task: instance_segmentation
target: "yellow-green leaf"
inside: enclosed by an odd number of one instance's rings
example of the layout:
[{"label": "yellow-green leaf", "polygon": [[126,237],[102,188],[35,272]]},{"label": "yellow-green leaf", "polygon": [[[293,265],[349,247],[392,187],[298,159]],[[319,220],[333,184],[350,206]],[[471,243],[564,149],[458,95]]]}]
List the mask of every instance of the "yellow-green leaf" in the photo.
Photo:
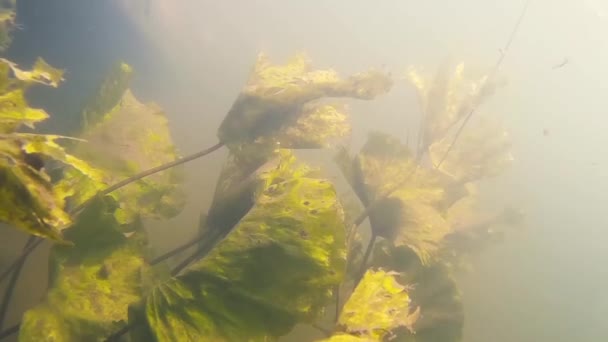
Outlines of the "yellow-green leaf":
[{"label": "yellow-green leaf", "polygon": [[374,341],[380,341],[390,336],[392,331],[403,327],[414,333],[413,327],[420,316],[420,307],[412,307],[408,287],[399,284],[395,278],[395,273],[378,270],[368,270],[342,309],[338,323],[343,331],[354,335],[366,337]]},{"label": "yellow-green leaf", "polygon": [[127,239],[121,231],[125,229],[116,219],[113,214],[116,204],[110,197],[98,198],[85,209],[72,227],[65,231],[67,239],[78,242],[72,247],[55,246],[52,250],[50,260],[50,287],[42,303],[27,311],[24,317],[19,336],[20,341],[104,341],[107,336],[119,329],[128,319],[128,308],[139,301],[145,288],[147,275],[149,271],[144,262],[143,255],[143,242],[145,242],[145,234],[140,223],[132,223],[130,229],[136,234]]},{"label": "yellow-green leaf", "polygon": [[411,299],[420,309],[420,315],[413,325],[414,334],[407,329],[401,329],[395,332],[398,341],[427,342],[461,342],[464,322],[464,311],[459,291],[451,273],[451,269],[441,262],[434,262],[430,264],[423,264],[412,250],[404,247],[394,247],[389,241],[379,241],[375,246],[371,264],[371,268],[378,268],[398,272],[396,279],[399,283],[410,285],[408,293]]},{"label": "yellow-green leaf", "polygon": [[[254,141],[261,137],[274,137],[278,135],[284,135],[286,145],[298,146],[290,140],[297,138],[303,138],[302,134],[307,132],[313,136],[306,137],[316,145],[325,145],[324,137],[340,137],[350,129],[343,118],[342,114],[333,107],[324,106],[320,107],[304,106],[309,102],[325,97],[348,97],[368,100],[389,91],[392,86],[392,81],[389,76],[377,70],[373,70],[354,75],[342,80],[334,70],[313,70],[308,60],[302,55],[297,56],[284,65],[273,65],[265,55],[260,55],[248,81],[220,126],[218,133],[219,140],[228,145]],[[288,132],[292,127],[296,132]]]},{"label": "yellow-green leaf", "polygon": [[201,341],[271,341],[290,331],[297,322],[313,322],[332,298],[332,289],[343,279],[345,250],[343,214],[333,186],[325,180],[312,177],[308,168],[296,165],[294,156],[282,151],[280,163],[264,172],[256,173],[260,186],[255,196],[255,205],[230,232],[223,232],[226,236],[211,252],[181,275],[154,290],[145,303],[145,332],[137,332],[164,341],[196,340]]},{"label": "yellow-green leaf", "polygon": [[[87,120],[85,130],[79,137],[85,140],[72,145],[73,154],[90,163],[102,177],[93,177],[86,173],[72,171],[59,185],[65,192],[76,187],[82,190],[71,193],[71,200],[75,206],[89,199],[92,195],[108,186],[140,172],[177,159],[178,155],[171,138],[168,122],[163,112],[156,104],[141,104],[129,90],[124,88],[129,78],[130,68],[121,63],[100,86],[99,94],[84,111]],[[123,224],[132,221],[139,215],[154,218],[168,218],[177,215],[181,210],[185,202],[185,196],[181,184],[182,173],[179,167],[146,177],[110,194],[120,202],[120,208],[115,213]],[[124,91],[119,95],[110,87],[113,85]],[[101,116],[100,110],[109,110]]]},{"label": "yellow-green leaf", "polygon": [[21,70],[16,64],[5,59],[0,58],[0,62],[7,64],[13,72],[15,77],[26,84],[37,83],[53,87],[58,87],[60,82],[64,81],[63,75],[64,71],[52,67],[41,58],[37,59],[31,71]]}]

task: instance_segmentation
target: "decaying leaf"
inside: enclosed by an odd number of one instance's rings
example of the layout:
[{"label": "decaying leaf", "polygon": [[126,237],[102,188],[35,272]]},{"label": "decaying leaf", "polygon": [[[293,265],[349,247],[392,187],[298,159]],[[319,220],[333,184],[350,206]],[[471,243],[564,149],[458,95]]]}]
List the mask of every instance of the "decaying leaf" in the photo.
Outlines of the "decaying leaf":
[{"label": "decaying leaf", "polygon": [[374,341],[381,341],[391,335],[394,330],[402,327],[414,334],[414,325],[420,317],[420,308],[411,305],[408,288],[398,283],[393,272],[368,270],[344,306],[340,315],[338,323],[342,331],[360,337],[364,337]]},{"label": "decaying leaf", "polygon": [[121,233],[122,227],[113,214],[116,204],[110,197],[97,199],[80,214],[74,225],[65,231],[66,238],[76,243],[71,247],[54,246],[50,258],[50,288],[41,304],[27,311],[24,317],[19,336],[20,341],[104,341],[105,337],[119,329],[128,319],[128,306],[140,301],[147,269],[143,259],[143,244],[146,235],[138,223],[133,223],[131,230],[136,231],[135,235],[128,239]]},{"label": "decaying leaf", "polygon": [[279,165],[259,175],[261,185],[256,192],[254,207],[241,219],[236,226],[204,259],[193,265],[183,274],[155,289],[145,302],[145,327],[137,333],[164,341],[196,340],[201,341],[269,341],[290,331],[297,322],[313,322],[332,297],[332,288],[342,280],[345,263],[345,248],[343,215],[333,186],[327,181],[311,177],[309,168],[296,165],[293,155],[283,151]]},{"label": "decaying leaf", "polygon": [[433,143],[445,137],[449,129],[466,117],[471,111],[493,94],[497,87],[501,86],[504,82],[489,78],[486,74],[479,74],[467,73],[462,62],[451,71],[447,64],[442,66],[437,72],[434,78],[423,75],[417,68],[410,67],[406,76],[418,92],[424,116],[421,146],[418,147],[425,151]]},{"label": "decaying leaf", "polygon": [[438,165],[443,160],[439,168],[440,171],[453,178],[455,182],[464,183],[495,176],[504,171],[513,161],[510,149],[511,145],[507,134],[497,122],[491,122],[487,120],[482,120],[475,126],[470,128],[462,134],[456,144],[452,146],[450,153],[446,155],[447,150],[452,143],[453,138],[449,136],[432,144],[429,149],[429,155],[434,165]]},{"label": "decaying leaf", "polygon": [[[58,186],[70,197],[72,205],[79,205],[104,188],[137,173],[174,160],[178,155],[172,141],[166,117],[160,108],[154,104],[141,104],[127,87],[131,69],[126,65],[120,64],[109,75],[100,87],[99,94],[84,111],[85,119],[85,130],[80,136],[84,141],[76,143],[71,148],[73,154],[90,162],[103,176],[101,180],[92,177],[77,170],[70,170]],[[167,171],[149,176],[110,194],[120,202],[120,208],[115,212],[120,222],[127,223],[135,219],[139,215],[152,218],[171,218],[181,211],[185,201],[184,193],[180,186],[181,180],[181,168],[173,168]],[[112,86],[118,87],[123,92],[117,92]],[[102,110],[109,110],[102,115]]]},{"label": "decaying leaf", "polygon": [[334,70],[312,70],[310,63],[302,54],[297,56],[284,65],[272,65],[267,57],[262,54],[258,58],[249,80],[219,128],[218,135],[220,141],[228,145],[251,142],[259,138],[277,138],[281,145],[296,148],[323,145],[327,142],[327,137],[339,138],[351,130],[343,114],[333,106],[313,104],[310,102],[326,97],[348,97],[368,100],[389,91],[392,86],[392,80],[384,73],[374,70],[354,75],[346,79],[341,79]]},{"label": "decaying leaf", "polygon": [[[425,263],[439,250],[439,243],[449,231],[449,226],[441,214],[440,209],[446,198],[446,189],[444,180],[438,173],[419,167],[408,149],[390,136],[373,132],[358,155],[351,159],[342,151],[336,159],[347,178],[364,205],[368,206],[373,201],[379,201],[369,215],[373,234],[391,240],[396,246],[405,245],[415,251]],[[389,191],[393,192],[386,196]]]}]

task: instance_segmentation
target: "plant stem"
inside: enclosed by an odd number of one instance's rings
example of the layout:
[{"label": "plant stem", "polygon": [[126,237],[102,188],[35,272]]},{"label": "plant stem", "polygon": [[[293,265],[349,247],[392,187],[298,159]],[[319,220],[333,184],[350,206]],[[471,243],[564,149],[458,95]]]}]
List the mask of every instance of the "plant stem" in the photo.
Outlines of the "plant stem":
[{"label": "plant stem", "polygon": [[17,267],[22,260],[26,259],[29,254],[39,245],[45,240],[31,236],[30,239],[34,238],[35,242],[28,246],[28,243],[25,244],[22,250],[22,253],[17,258],[0,276],[0,282],[4,281],[5,278],[11,274],[12,271],[17,268]]},{"label": "plant stem", "polygon": [[[171,162],[146,170],[139,173],[114,184],[99,192],[97,195],[102,197],[127,185],[141,179],[151,175],[168,169],[205,156],[215,151],[224,146],[224,143],[220,142],[206,149],[181,158]],[[72,213],[76,214],[87,206],[94,198],[91,198],[78,206],[72,210]]]},{"label": "plant stem", "polygon": [[108,337],[106,338],[105,342],[113,342],[117,341],[124,335],[132,328],[137,324],[131,323],[133,324],[128,324],[126,325],[122,328]]},{"label": "plant stem", "polygon": [[155,265],[173,256],[178,254],[195,245],[205,238],[205,236],[201,234],[192,240],[162,255],[155,258],[150,261],[150,265]]},{"label": "plant stem", "polygon": [[367,264],[377,238],[377,234],[372,234],[364,255],[361,265],[360,269],[355,279],[355,283],[354,287],[356,288],[356,287],[364,275],[366,270]]},{"label": "plant stem", "polygon": [[5,330],[0,332],[0,340],[2,340],[18,332],[20,328],[21,323],[18,323]]},{"label": "plant stem", "polygon": [[[0,329],[2,329],[3,325],[13,292],[16,285],[18,281],[21,271],[26,260],[26,257],[24,257],[19,259],[13,272],[6,289],[4,295],[0,308]],[[26,250],[36,242],[36,237],[32,235],[28,239],[23,249]]]}]

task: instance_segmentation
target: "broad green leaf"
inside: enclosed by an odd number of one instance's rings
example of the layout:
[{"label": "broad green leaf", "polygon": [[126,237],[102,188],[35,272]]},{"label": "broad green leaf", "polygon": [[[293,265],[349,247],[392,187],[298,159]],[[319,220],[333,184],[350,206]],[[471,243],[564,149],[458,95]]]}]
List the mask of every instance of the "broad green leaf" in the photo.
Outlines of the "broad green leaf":
[{"label": "broad green leaf", "polygon": [[493,94],[497,87],[502,86],[504,82],[494,79],[490,79],[487,74],[471,72],[464,67],[464,63],[460,63],[453,70],[446,64],[439,69],[434,77],[429,77],[418,69],[410,67],[406,76],[412,85],[416,87],[424,115],[423,124],[423,134],[420,149],[425,150],[433,143],[445,137],[449,129],[463,119],[475,108]]},{"label": "broad green leaf", "polygon": [[269,341],[287,333],[299,322],[313,322],[332,298],[332,289],[343,279],[345,250],[343,214],[333,186],[327,181],[311,177],[311,170],[295,163],[295,157],[282,150],[280,163],[267,171],[258,174],[260,187],[255,193],[255,204],[230,233],[203,259],[190,267],[186,272],[154,290],[145,302],[145,323],[138,333],[154,337],[158,341]]},{"label": "broad green leaf", "polygon": [[374,341],[380,341],[390,336],[392,331],[402,327],[413,333],[413,327],[420,315],[420,308],[412,307],[408,288],[398,283],[395,278],[395,273],[380,270],[376,271],[368,270],[342,309],[338,323],[342,331],[361,337],[366,337]]},{"label": "broad green leaf", "polygon": [[309,102],[326,97],[346,97],[369,100],[389,91],[392,86],[392,81],[388,75],[376,70],[372,70],[354,75],[342,80],[334,70],[312,70],[310,63],[302,54],[297,56],[284,65],[273,65],[265,55],[261,54],[248,81],[220,126],[218,133],[219,140],[228,145],[254,141],[261,137],[280,137],[279,142],[283,145],[298,148],[313,146],[324,146],[328,137],[339,138],[349,131],[350,127],[336,107],[313,105]]},{"label": "broad green leaf", "polygon": [[397,341],[434,342],[454,342],[461,341],[464,321],[464,313],[459,291],[448,267],[439,261],[424,265],[412,250],[402,247],[395,247],[386,240],[382,240],[375,245],[371,267],[398,272],[397,281],[402,284],[409,284],[409,295],[413,305],[420,308],[420,317],[413,325],[414,335],[407,329],[401,329],[395,332]]},{"label": "broad green leaf", "polygon": [[484,120],[474,127],[463,133],[447,155],[446,153],[453,140],[451,136],[433,143],[429,149],[429,155],[434,165],[441,163],[439,170],[452,178],[457,182],[464,183],[496,176],[505,170],[513,161],[510,149],[510,142],[507,134],[498,123]]},{"label": "broad green leaf", "polygon": [[[101,180],[84,173],[71,170],[59,185],[68,194],[73,205],[79,205],[101,190],[108,186],[140,172],[177,159],[178,155],[172,141],[167,120],[160,108],[154,104],[141,104],[126,87],[130,73],[130,67],[121,63],[109,75],[100,87],[99,94],[83,112],[86,118],[85,131],[79,136],[86,142],[77,142],[72,148],[73,154],[91,163],[102,176]],[[115,213],[120,222],[127,223],[135,220],[138,215],[154,218],[168,218],[177,215],[185,203],[184,193],[180,186],[181,180],[181,168],[173,169],[144,178],[110,194],[120,203],[120,207]],[[115,85],[122,93],[110,88]],[[101,110],[109,110],[101,116]]]},{"label": "broad green leaf", "polygon": [[149,272],[145,265],[142,252],[145,241],[145,234],[139,222],[134,222],[131,229],[135,234],[128,239],[121,233],[123,229],[113,214],[117,204],[109,197],[97,199],[81,213],[74,225],[65,231],[66,238],[77,243],[72,247],[53,246],[50,259],[50,287],[42,303],[25,313],[20,331],[19,341],[102,341],[109,335],[120,328],[128,319],[128,307],[141,300],[141,294]]}]

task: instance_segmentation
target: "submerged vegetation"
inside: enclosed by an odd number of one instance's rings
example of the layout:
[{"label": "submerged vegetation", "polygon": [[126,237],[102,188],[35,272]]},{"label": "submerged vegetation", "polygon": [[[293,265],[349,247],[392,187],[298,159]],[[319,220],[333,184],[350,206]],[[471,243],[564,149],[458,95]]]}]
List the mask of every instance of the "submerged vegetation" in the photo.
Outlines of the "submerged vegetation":
[{"label": "submerged vegetation", "polygon": [[[71,137],[30,133],[35,124],[50,117],[44,110],[29,108],[23,94],[31,85],[59,86],[63,74],[40,59],[29,72],[6,60],[0,59],[0,221],[52,242],[49,289],[43,301],[25,313],[18,332],[20,341],[272,341],[289,333],[298,323],[315,327],[321,332],[318,341],[460,341],[465,318],[454,276],[473,247],[482,247],[522,218],[513,208],[489,217],[479,206],[478,181],[498,175],[512,162],[507,134],[497,121],[486,118],[460,135],[457,126],[501,85],[492,75],[469,75],[463,65],[441,68],[434,77],[411,68],[405,76],[418,91],[423,116],[416,146],[403,145],[399,138],[373,131],[360,151],[353,153],[340,143],[352,131],[346,108],[338,98],[371,100],[390,91],[394,82],[390,75],[374,69],[343,78],[332,70],[315,70],[302,54],[281,66],[260,55],[249,79],[218,129],[219,146],[225,145],[230,151],[217,183],[212,205],[200,221],[201,236],[165,255],[153,258],[142,220],[164,220],[176,216],[184,206],[185,196],[179,167],[141,177],[117,187],[123,179],[180,158],[170,136],[166,117],[157,105],[140,103],[128,88],[132,69],[123,63],[111,71],[83,112],[82,129]],[[333,183],[298,159],[295,149],[334,149],[336,160],[360,205],[354,207],[339,197]],[[166,258],[195,245],[196,251],[171,269]],[[372,235],[365,239],[359,226],[368,216]]]}]

